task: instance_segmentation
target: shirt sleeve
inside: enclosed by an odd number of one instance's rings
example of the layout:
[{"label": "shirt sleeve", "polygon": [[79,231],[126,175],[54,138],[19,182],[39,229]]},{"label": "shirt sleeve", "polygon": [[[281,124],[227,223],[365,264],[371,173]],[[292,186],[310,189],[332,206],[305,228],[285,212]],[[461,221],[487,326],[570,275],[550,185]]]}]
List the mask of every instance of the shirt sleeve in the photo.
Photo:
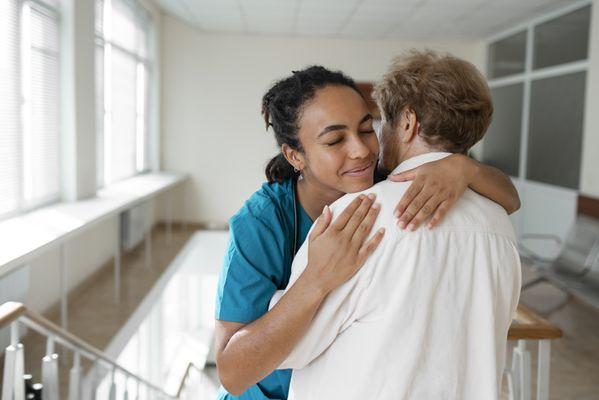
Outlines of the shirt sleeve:
[{"label": "shirt sleeve", "polygon": [[231,220],[230,237],[229,246],[224,259],[219,280],[217,296],[216,313],[216,319],[230,322],[249,323],[264,315],[268,310],[269,301],[281,283],[285,268],[283,255],[284,239],[282,231],[278,235],[260,219],[248,214],[240,218]]},{"label": "shirt sleeve", "polygon": [[[361,284],[360,271],[353,278],[330,293],[324,300],[305,334],[296,345],[284,362],[278,368],[285,369],[289,368],[298,369],[303,368],[323,353],[343,331],[349,327],[357,318],[358,305],[360,294],[363,290]],[[271,300],[269,308],[272,309],[276,304],[292,286],[307,266],[308,260],[308,240],[306,240],[299,250],[293,262],[290,281],[286,289],[277,291]],[[333,208],[333,215],[337,215]],[[345,208],[336,207],[337,210]]]}]

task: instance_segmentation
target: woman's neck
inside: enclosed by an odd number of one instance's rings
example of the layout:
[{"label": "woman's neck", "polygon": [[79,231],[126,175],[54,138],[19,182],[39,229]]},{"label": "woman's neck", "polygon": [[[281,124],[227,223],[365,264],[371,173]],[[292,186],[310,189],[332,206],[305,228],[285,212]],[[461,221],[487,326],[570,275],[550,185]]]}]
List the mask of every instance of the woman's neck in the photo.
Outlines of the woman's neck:
[{"label": "woman's neck", "polygon": [[338,199],[343,196],[343,193],[339,192],[323,187],[323,186],[306,179],[300,179],[297,184],[298,200],[301,205],[312,220],[315,221],[322,213],[325,206],[331,204]]}]

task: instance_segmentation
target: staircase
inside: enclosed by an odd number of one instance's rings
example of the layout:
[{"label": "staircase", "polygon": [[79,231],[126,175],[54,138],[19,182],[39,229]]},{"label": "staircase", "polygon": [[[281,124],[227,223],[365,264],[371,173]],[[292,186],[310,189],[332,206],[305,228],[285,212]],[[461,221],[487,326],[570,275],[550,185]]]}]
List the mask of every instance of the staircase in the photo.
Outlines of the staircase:
[{"label": "staircase", "polygon": [[[39,314],[16,302],[8,302],[0,305],[0,328],[10,327],[10,344],[5,351],[1,395],[1,400],[57,400],[61,399],[76,400],[96,400],[96,390],[106,373],[110,377],[109,400],[124,399],[184,399],[198,398],[190,394],[197,391],[196,385],[199,368],[189,362],[181,379],[177,393],[167,393],[159,382],[153,383],[124,367],[101,351],[79,338],[64,330]],[[24,327],[33,330],[46,337],[46,353],[41,361],[41,382],[33,383],[25,370],[24,356],[25,348],[19,341],[20,332]],[[61,355],[69,352],[72,356],[72,364],[68,377],[68,393],[59,393],[59,371]]]}]

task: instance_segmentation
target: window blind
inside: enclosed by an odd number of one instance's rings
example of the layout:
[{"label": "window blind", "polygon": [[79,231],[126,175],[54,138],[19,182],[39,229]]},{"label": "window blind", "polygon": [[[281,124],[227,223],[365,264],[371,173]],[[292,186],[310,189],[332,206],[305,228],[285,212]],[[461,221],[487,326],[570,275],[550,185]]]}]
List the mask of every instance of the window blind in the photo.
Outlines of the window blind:
[{"label": "window blind", "polygon": [[17,0],[8,0],[0,2],[0,94],[0,143],[0,215],[5,215],[17,209],[20,196],[20,170],[19,165],[21,145],[20,122],[19,37],[19,9]]},{"label": "window blind", "polygon": [[0,219],[57,199],[60,195],[59,136],[59,46],[58,1],[34,2],[14,0],[2,0],[0,4],[0,210]]},{"label": "window blind", "polygon": [[34,3],[30,3],[23,8],[23,27],[28,30],[23,36],[24,86],[23,95],[24,99],[23,134],[24,157],[23,166],[24,202],[26,206],[32,206],[58,199],[60,190],[59,171],[60,154],[59,143],[60,136],[59,129],[59,42],[58,17],[56,13]]},{"label": "window blind", "polygon": [[96,102],[103,105],[102,116],[98,123],[98,163],[101,167],[98,177],[98,187],[132,176],[147,169],[148,131],[146,120],[148,100],[147,86],[150,64],[147,54],[149,19],[146,12],[132,0],[98,0],[96,6],[102,11],[96,14],[97,56],[103,60],[97,64]]}]

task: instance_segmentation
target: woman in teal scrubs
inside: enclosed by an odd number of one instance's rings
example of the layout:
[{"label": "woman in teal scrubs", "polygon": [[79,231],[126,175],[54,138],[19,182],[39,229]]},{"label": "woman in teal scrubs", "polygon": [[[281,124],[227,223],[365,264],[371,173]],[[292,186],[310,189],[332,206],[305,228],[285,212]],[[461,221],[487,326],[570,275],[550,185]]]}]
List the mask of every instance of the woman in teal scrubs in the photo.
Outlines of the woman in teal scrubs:
[{"label": "woman in teal scrubs", "polygon": [[[218,289],[216,312],[216,355],[219,378],[223,384],[218,399],[287,399],[291,371],[276,369],[303,335],[326,295],[353,275],[377,246],[384,232],[377,232],[370,240],[365,240],[379,211],[374,199],[366,196],[358,197],[334,222],[326,206],[346,193],[365,190],[373,184],[379,149],[366,103],[352,80],[339,72],[332,72],[320,67],[310,67],[276,83],[263,97],[263,114],[268,127],[272,127],[282,152],[266,166],[267,182],[250,197],[230,222],[230,243],[223,263]],[[517,194],[508,178],[492,168],[479,165],[463,156],[452,156],[426,167],[435,175],[444,174],[445,187],[431,190],[424,179],[419,192],[412,192],[412,199],[423,194],[440,197],[438,204],[452,205],[451,201],[438,193],[448,193],[447,189],[456,190],[458,195],[470,185],[473,189],[500,203],[510,212],[513,204],[518,204]],[[309,260],[305,272],[272,310],[267,309],[274,292],[287,286],[294,254],[307,238],[308,232],[316,219],[316,224],[309,238]],[[425,202],[419,201],[420,207],[409,206],[404,213],[414,217]],[[460,197],[449,191],[449,197]]]}]

